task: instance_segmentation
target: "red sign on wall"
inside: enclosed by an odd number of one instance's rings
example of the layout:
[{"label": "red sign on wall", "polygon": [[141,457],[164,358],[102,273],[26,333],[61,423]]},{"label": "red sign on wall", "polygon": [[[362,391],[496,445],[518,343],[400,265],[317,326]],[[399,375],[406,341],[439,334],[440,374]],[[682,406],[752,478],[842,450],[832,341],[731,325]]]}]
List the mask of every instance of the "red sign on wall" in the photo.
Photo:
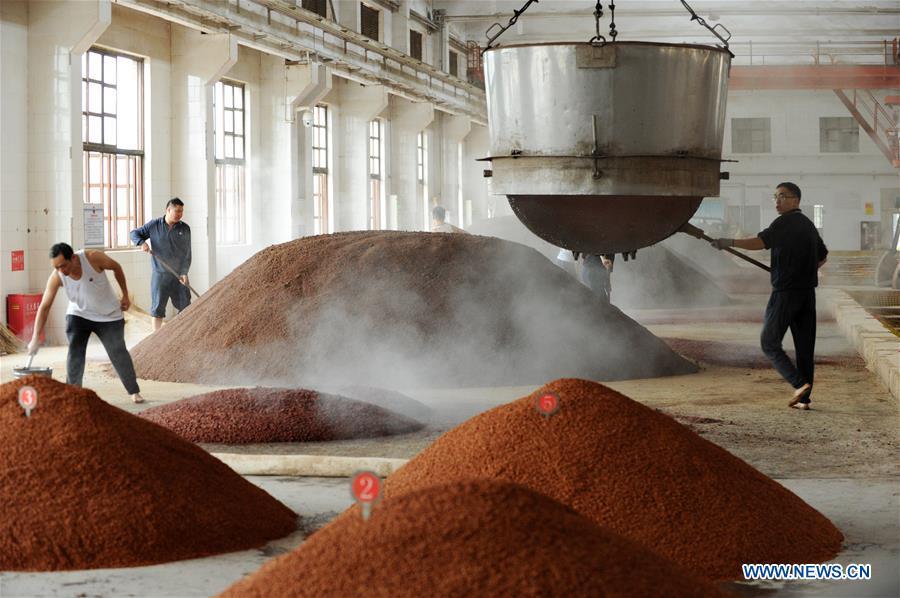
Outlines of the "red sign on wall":
[{"label": "red sign on wall", "polygon": [[15,272],[16,271],[24,271],[24,250],[13,250],[11,253],[11,270]]}]

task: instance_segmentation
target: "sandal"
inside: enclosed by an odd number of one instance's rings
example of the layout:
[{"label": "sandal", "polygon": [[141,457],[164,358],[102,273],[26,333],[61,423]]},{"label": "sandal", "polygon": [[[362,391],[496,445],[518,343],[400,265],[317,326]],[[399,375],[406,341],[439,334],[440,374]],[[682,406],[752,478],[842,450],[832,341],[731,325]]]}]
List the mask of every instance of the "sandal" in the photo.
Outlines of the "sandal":
[{"label": "sandal", "polygon": [[790,407],[805,410],[809,410],[809,398],[812,388],[811,384],[805,383],[801,388],[797,389],[788,405]]}]

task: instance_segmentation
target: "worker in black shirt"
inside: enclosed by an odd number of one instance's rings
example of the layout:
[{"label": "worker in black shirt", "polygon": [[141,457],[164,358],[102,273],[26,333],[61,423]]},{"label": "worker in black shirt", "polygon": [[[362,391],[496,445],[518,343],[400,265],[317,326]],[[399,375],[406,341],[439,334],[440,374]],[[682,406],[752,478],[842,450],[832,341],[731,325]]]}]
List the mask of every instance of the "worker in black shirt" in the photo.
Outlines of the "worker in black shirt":
[{"label": "worker in black shirt", "polygon": [[[825,263],[828,252],[815,226],[799,209],[801,190],[795,183],[787,182],[778,185],[773,197],[779,217],[755,237],[742,239],[718,238],[711,243],[717,248],[734,247],[750,250],[770,249],[771,258],[771,276],[772,292],[767,305],[761,337],[762,350],[782,377],[792,385],[795,390],[789,402],[790,407],[803,410],[809,409],[813,382],[816,327],[815,288],[818,283],[817,271]],[[796,367],[782,348],[782,339],[789,328],[795,344]]]}]

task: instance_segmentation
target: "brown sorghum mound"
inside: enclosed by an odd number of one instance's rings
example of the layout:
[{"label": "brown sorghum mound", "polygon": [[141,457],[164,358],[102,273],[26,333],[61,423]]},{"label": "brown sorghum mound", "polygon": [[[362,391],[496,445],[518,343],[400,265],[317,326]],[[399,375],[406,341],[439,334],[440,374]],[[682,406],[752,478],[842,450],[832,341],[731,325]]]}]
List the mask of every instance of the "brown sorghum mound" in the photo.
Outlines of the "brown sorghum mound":
[{"label": "brown sorghum mound", "polygon": [[[533,395],[482,413],[448,432],[388,479],[385,494],[391,497],[439,483],[485,478],[519,483],[566,504],[593,521],[653,549],[695,575],[712,580],[741,579],[741,563],[808,563],[828,561],[839,552],[843,534],[825,517],[787,489],[728,452],[706,440],[679,423],[601,384],[571,378],[550,382]],[[560,397],[560,411],[546,419],[534,409],[534,397],[548,391]]]},{"label": "brown sorghum mound", "polygon": [[[295,513],[195,445],[167,430],[106,403],[89,390],[67,385],[42,377],[33,376],[0,385],[0,570],[46,571],[140,566],[253,548],[295,531],[297,521]],[[38,390],[38,405],[27,419],[17,402],[17,388],[27,384]]]},{"label": "brown sorghum mound", "polygon": [[652,377],[696,372],[696,368],[615,307],[604,306],[588,290],[531,248],[497,239],[470,235],[399,232],[354,232],[303,238],[264,249],[242,264],[159,331],[147,337],[131,351],[140,378],[225,385],[314,386],[360,384],[396,388],[449,386],[454,387],[535,384],[565,375],[604,380]]},{"label": "brown sorghum mound", "polygon": [[713,586],[691,577],[660,556],[593,523],[562,504],[519,485],[485,480],[437,485],[375,504],[370,520],[363,521],[357,507],[353,508],[316,533],[296,550],[269,563],[225,592],[224,597],[355,596],[622,596],[721,596]]},{"label": "brown sorghum mound", "polygon": [[326,441],[383,436],[413,432],[423,427],[420,423],[377,406],[341,397],[304,389],[262,388],[240,388],[209,392],[145,410],[139,415],[171,430],[186,440],[202,443],[247,444],[253,443]]}]

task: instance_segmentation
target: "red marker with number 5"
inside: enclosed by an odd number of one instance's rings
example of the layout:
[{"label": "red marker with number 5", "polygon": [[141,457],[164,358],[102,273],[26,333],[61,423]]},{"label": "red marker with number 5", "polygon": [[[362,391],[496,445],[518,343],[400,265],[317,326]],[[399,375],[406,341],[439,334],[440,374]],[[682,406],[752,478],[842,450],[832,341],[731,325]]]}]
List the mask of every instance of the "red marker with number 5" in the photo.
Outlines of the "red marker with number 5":
[{"label": "red marker with number 5", "polygon": [[377,474],[371,471],[359,471],[351,478],[351,494],[356,502],[360,504],[364,520],[368,520],[371,513],[372,504],[379,498],[381,490],[381,481]]},{"label": "red marker with number 5", "polygon": [[556,413],[560,407],[560,398],[554,393],[545,393],[535,398],[535,408],[543,416],[548,417]]}]

